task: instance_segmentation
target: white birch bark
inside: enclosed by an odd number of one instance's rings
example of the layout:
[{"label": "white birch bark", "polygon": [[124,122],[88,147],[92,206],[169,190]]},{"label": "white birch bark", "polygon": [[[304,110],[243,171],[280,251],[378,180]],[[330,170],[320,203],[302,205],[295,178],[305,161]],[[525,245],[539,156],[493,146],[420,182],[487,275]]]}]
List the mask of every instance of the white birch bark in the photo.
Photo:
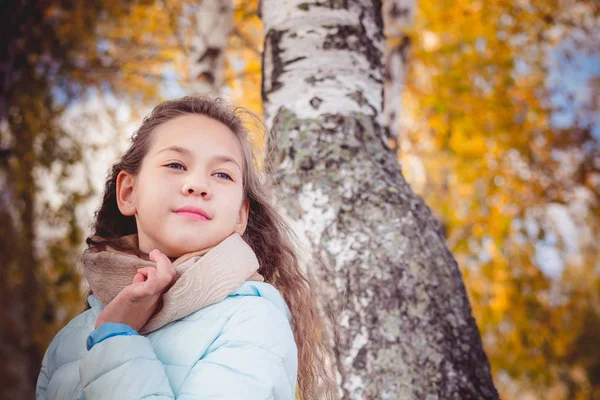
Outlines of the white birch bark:
[{"label": "white birch bark", "polygon": [[381,125],[384,77],[384,37],[380,2],[363,0],[328,1],[262,0],[262,12],[265,34],[262,93],[266,120],[274,135],[269,144],[277,164],[271,169],[278,186],[281,207],[293,222],[297,233],[307,241],[311,250],[310,271],[319,279],[319,301],[327,315],[333,337],[332,354],[341,396],[346,399],[498,399],[489,367],[457,264],[445,245],[440,224],[420,198],[414,194],[403,178],[394,152],[385,146]]},{"label": "white birch bark", "polygon": [[194,36],[191,40],[188,52],[189,61],[190,89],[194,94],[203,93],[219,94],[224,83],[225,63],[225,53],[227,46],[228,38],[233,26],[233,0],[202,0],[192,18]]},{"label": "white birch bark", "polygon": [[385,65],[385,78],[384,101],[382,117],[382,128],[391,146],[395,149],[401,130],[401,123],[400,119],[402,104],[402,97],[410,49],[410,40],[405,31],[413,22],[417,4],[417,0],[383,0],[383,14],[385,29],[385,38],[395,44],[391,47],[386,46]]}]

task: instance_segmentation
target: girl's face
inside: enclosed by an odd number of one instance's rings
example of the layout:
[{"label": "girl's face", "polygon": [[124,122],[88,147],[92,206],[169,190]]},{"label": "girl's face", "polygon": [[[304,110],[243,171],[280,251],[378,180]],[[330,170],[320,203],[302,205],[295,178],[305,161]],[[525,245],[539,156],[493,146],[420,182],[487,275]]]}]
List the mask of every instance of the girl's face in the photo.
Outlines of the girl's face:
[{"label": "girl's face", "polygon": [[135,215],[136,219],[140,250],[147,253],[157,248],[169,257],[178,257],[184,254],[216,245],[235,232],[243,234],[247,224],[248,204],[244,201],[242,179],[243,157],[239,141],[227,127],[214,119],[200,115],[184,115],[171,120],[159,126],[153,133],[152,143],[142,163],[140,172],[135,176],[122,171],[117,178],[117,200],[120,211],[125,215]]}]

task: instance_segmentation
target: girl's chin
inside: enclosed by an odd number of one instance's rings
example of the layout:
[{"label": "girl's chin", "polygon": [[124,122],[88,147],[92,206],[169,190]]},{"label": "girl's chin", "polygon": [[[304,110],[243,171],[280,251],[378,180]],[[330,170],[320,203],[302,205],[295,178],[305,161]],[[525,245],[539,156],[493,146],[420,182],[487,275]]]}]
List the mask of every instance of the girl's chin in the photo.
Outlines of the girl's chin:
[{"label": "girl's chin", "polygon": [[213,247],[220,243],[224,238],[217,241],[196,241],[187,245],[183,246],[179,245],[168,246],[168,252],[163,253],[172,258],[177,258],[187,254]]}]

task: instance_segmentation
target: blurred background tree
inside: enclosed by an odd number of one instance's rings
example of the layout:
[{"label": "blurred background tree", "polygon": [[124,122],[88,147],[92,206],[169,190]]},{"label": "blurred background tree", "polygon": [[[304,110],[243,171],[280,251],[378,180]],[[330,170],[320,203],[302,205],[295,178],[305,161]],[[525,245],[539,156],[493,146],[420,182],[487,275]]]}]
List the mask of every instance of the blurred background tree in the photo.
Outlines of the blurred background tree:
[{"label": "blurred background tree", "polygon": [[[0,14],[0,180],[2,187],[0,206],[0,249],[5,258],[0,278],[1,321],[0,358],[6,360],[0,380],[5,398],[33,398],[33,389],[43,352],[50,339],[68,319],[81,310],[82,298],[76,264],[85,233],[77,217],[76,208],[92,195],[92,182],[98,171],[89,169],[84,162],[84,149],[92,149],[94,133],[70,129],[62,118],[70,107],[98,93],[110,93],[114,96],[127,95],[130,104],[156,97],[163,80],[160,67],[166,60],[172,64],[175,58],[170,52],[170,31],[159,30],[169,26],[165,17],[154,9],[148,14],[150,3],[154,8],[155,2],[101,1],[17,0],[1,2]],[[144,53],[136,52],[139,42],[144,42]]]},{"label": "blurred background tree", "polygon": [[570,62],[584,61],[593,74],[600,73],[600,4],[593,1],[496,1],[420,2],[413,34],[411,66],[404,96],[404,111],[398,151],[404,173],[445,225],[449,244],[462,270],[499,390],[503,399],[539,398],[544,399],[588,399],[600,397],[600,355],[597,344],[600,340],[599,322],[600,256],[599,227],[600,173],[598,87],[595,81],[581,78],[585,71],[567,67]]},{"label": "blurred background tree", "polygon": [[[595,0],[504,0],[439,2],[421,0],[416,16],[397,15],[385,0],[389,55],[401,50],[407,68],[401,78],[400,110],[390,120],[390,146],[396,146],[405,177],[444,223],[448,244],[459,263],[502,399],[600,399],[600,243],[600,153],[600,7]],[[83,308],[83,297],[77,262],[108,164],[119,154],[141,115],[161,99],[187,94],[200,74],[189,67],[190,57],[201,58],[202,45],[191,43],[203,1],[171,0],[92,1],[22,0],[2,2],[0,57],[0,249],[6,260],[0,279],[3,327],[0,335],[0,355],[5,361],[0,378],[5,398],[31,398],[43,351],[58,329]],[[224,81],[215,90],[260,114],[262,31],[256,0],[234,1],[233,22],[226,45]],[[387,73],[395,73],[390,60]]]}]

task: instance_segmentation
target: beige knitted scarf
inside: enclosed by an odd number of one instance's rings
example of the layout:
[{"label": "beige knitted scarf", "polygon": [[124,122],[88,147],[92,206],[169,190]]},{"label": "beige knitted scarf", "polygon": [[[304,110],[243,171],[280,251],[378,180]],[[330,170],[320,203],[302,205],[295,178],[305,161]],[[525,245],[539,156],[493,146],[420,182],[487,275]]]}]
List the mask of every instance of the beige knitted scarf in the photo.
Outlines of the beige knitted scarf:
[{"label": "beige knitted scarf", "polygon": [[[242,284],[245,280],[263,281],[262,276],[257,273],[259,266],[255,253],[239,234],[235,233],[214,247],[183,255],[172,262],[177,274],[172,285],[162,296],[162,306],[140,330],[140,334],[146,334],[156,330],[169,323],[187,316],[204,307],[221,301]],[[115,298],[118,293],[132,282],[138,268],[151,266],[156,267],[156,263],[116,249],[103,242],[101,238],[93,237],[93,241],[100,242],[99,246],[92,247],[83,254],[83,274],[96,298],[105,305]],[[127,247],[137,246],[137,234],[121,237],[119,242]]]}]

